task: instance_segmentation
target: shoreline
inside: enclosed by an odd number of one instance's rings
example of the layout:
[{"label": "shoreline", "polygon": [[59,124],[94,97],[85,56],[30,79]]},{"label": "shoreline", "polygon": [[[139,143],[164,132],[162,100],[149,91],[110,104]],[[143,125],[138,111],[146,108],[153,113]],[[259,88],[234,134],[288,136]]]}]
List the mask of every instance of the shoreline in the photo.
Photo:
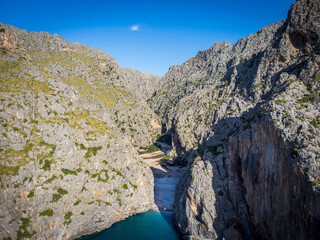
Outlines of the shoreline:
[{"label": "shoreline", "polygon": [[182,167],[174,165],[173,158],[167,159],[166,154],[162,151],[159,150],[154,152],[150,153],[140,151],[140,156],[143,160],[151,169],[154,177],[154,201],[153,206],[150,208],[157,211],[169,212],[173,212],[173,207],[175,196],[175,187],[184,171]]}]

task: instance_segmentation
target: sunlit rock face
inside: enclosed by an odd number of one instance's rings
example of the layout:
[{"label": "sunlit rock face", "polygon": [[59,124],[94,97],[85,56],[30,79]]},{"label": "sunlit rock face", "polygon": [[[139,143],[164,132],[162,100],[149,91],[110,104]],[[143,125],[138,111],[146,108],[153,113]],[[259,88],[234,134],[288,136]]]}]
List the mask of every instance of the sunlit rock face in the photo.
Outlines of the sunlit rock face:
[{"label": "sunlit rock face", "polygon": [[286,21],[268,26],[240,40],[234,45],[227,43],[217,43],[207,50],[201,52],[180,66],[173,66],[160,82],[161,87],[148,102],[159,115],[163,124],[173,136],[174,149],[170,154],[184,160],[189,167],[176,188],[176,196],[174,210],[175,224],[188,239],[320,239],[320,218],[319,198],[320,116],[319,96],[320,84],[320,40],[320,2],[315,0],[301,0],[292,5]]},{"label": "sunlit rock face", "polygon": [[[0,151],[0,239],[71,239],[106,228],[130,215],[148,210],[153,203],[153,176],[148,166],[142,162],[134,146],[148,146],[160,130],[158,119],[144,99],[135,97],[130,83],[131,71],[123,76],[115,60],[107,54],[80,44],[66,42],[60,36],[47,33],[27,33],[11,26],[0,24],[0,120],[1,124]],[[152,88],[152,84],[156,84],[158,77],[134,71],[134,79],[144,78],[140,81],[141,91]],[[150,78],[147,87],[142,85]]]}]

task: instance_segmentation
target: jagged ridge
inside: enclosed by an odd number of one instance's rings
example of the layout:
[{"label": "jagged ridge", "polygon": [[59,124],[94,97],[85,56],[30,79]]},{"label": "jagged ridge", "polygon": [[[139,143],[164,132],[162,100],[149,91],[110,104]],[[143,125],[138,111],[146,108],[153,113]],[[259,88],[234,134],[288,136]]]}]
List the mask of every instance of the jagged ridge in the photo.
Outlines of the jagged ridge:
[{"label": "jagged ridge", "polygon": [[320,147],[319,81],[320,49],[319,35],[320,31],[320,1],[299,0],[293,5],[286,21],[270,25],[232,45],[228,43],[218,43],[208,50],[200,52],[181,66],[173,66],[161,81],[161,87],[149,101],[149,102],[173,137],[174,150],[171,154],[185,159],[189,167],[176,189],[175,212],[175,222],[180,230],[187,238],[214,239],[319,239],[319,211]]}]

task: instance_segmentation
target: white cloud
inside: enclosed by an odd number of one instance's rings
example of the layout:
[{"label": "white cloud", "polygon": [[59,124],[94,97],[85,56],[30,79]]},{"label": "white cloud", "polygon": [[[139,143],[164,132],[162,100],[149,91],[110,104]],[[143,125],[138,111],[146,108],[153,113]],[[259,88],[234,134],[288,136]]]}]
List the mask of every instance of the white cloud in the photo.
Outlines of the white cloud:
[{"label": "white cloud", "polygon": [[130,30],[133,31],[139,31],[139,26],[138,25],[134,25],[132,26],[131,26]]}]

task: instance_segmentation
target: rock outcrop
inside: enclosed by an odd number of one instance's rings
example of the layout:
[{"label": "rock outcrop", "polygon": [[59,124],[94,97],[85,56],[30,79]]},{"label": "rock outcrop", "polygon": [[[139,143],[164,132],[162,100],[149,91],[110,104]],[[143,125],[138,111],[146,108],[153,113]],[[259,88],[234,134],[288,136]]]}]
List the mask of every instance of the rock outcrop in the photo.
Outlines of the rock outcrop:
[{"label": "rock outcrop", "polygon": [[[151,170],[142,161],[133,145],[148,146],[159,131],[157,117],[143,99],[137,99],[126,86],[128,83],[117,66],[115,59],[102,52],[77,43],[66,42],[59,36],[46,33],[29,33],[10,26],[0,24],[0,135],[0,239],[71,239],[103,229],[135,213],[146,211],[153,203],[153,176]],[[151,76],[141,74],[144,80]],[[134,73],[137,79],[139,73]]]},{"label": "rock outcrop", "polygon": [[173,66],[160,82],[160,88],[149,101],[154,110],[161,118],[162,123],[172,135],[175,154],[188,163],[188,169],[176,187],[176,196],[174,209],[175,223],[186,238],[195,239],[320,239],[320,170],[320,136],[320,108],[319,101],[320,79],[320,2],[316,0],[298,0],[291,8],[286,21],[268,26],[240,40],[234,45],[227,43],[216,43],[212,48],[201,52],[180,66]]}]

